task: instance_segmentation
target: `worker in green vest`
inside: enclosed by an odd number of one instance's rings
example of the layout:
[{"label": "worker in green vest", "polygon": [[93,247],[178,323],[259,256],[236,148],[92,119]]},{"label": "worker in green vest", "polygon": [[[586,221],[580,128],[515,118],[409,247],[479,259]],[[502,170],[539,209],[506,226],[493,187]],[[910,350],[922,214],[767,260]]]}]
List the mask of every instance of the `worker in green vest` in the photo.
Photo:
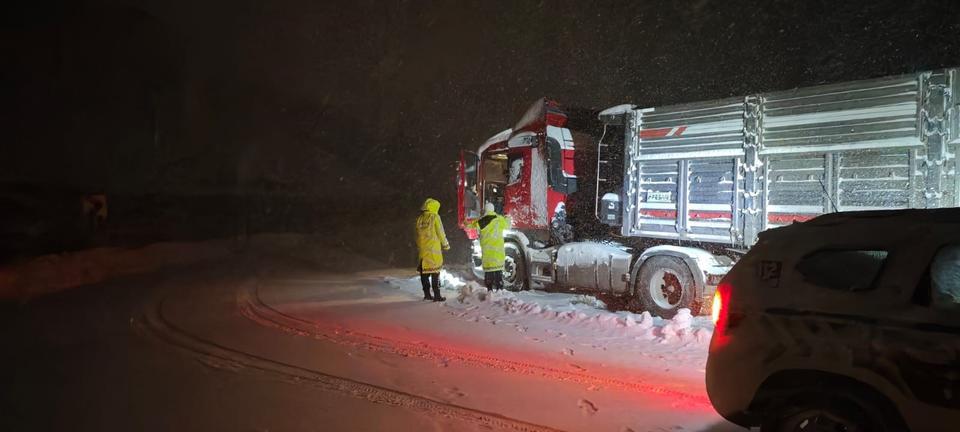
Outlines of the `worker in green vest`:
[{"label": "worker in green vest", "polygon": [[503,288],[503,274],[505,258],[504,239],[504,230],[509,229],[511,224],[509,219],[496,213],[494,205],[488,201],[485,205],[485,211],[483,216],[477,220],[470,222],[468,226],[479,231],[482,259],[482,266],[485,273],[485,284],[488,289],[498,290]]}]

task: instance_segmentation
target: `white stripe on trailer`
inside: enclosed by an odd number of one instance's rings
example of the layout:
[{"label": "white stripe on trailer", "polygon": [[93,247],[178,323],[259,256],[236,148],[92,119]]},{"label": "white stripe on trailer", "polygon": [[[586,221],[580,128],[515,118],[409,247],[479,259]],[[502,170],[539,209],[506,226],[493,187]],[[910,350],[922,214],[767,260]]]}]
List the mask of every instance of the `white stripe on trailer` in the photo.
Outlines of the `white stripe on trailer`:
[{"label": "white stripe on trailer", "polygon": [[908,117],[916,115],[917,105],[914,101],[869,108],[837,110],[802,114],[786,115],[776,115],[777,109],[771,109],[767,111],[763,121],[766,128],[802,125],[809,124],[821,124],[829,122],[837,122],[847,120],[854,120],[889,117]]},{"label": "white stripe on trailer", "polygon": [[673,226],[676,224],[676,220],[674,218],[664,219],[640,218],[637,218],[637,222],[642,225],[662,225]]},{"label": "white stripe on trailer", "polygon": [[768,211],[771,213],[779,213],[800,214],[811,213],[820,214],[824,212],[823,206],[820,206],[786,205],[768,205]]},{"label": "white stripe on trailer", "polygon": [[[690,210],[705,211],[731,211],[731,204],[710,204],[690,203],[688,207]],[[640,209],[660,210],[676,210],[676,203],[654,203],[642,202],[638,205]]]},{"label": "white stripe on trailer", "polygon": [[[839,151],[862,150],[872,150],[884,148],[913,147],[923,146],[923,143],[916,137],[906,137],[902,138],[892,138],[883,140],[865,141],[854,142],[823,145],[807,145],[776,147],[766,147],[760,150],[760,155],[783,154],[812,153],[837,152]],[[662,155],[648,155],[648,159],[654,159]]]},{"label": "white stripe on trailer", "polygon": [[718,228],[725,229],[730,228],[731,224],[730,220],[722,221],[698,221],[692,220],[687,223],[691,227],[714,228]]},{"label": "white stripe on trailer", "polygon": [[696,159],[719,158],[724,157],[729,158],[738,157],[742,157],[744,152],[742,148],[734,149],[712,150],[693,150],[686,152],[675,152],[655,154],[642,154],[634,158],[635,161],[667,160],[695,158]]}]

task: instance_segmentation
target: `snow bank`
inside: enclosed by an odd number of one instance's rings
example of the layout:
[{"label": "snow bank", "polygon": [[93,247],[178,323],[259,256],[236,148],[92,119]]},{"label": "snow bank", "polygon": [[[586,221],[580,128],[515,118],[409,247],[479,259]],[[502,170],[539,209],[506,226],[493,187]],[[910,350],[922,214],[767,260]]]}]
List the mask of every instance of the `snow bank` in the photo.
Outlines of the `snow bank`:
[{"label": "snow bank", "polygon": [[0,300],[18,299],[24,301],[36,296],[101,282],[119,277],[150,272],[169,267],[185,265],[224,258],[244,248],[250,248],[265,252],[277,252],[291,250],[303,242],[303,236],[292,234],[263,234],[249,237],[245,245],[233,239],[223,239],[198,242],[168,242],[154,244],[139,248],[99,248],[68,253],[46,255],[23,262],[0,268]]},{"label": "snow bank", "polygon": [[[598,330],[608,337],[633,341],[649,341],[661,344],[705,346],[712,335],[713,327],[708,317],[693,317],[689,309],[681,309],[673,319],[668,320],[652,316],[648,311],[637,314],[625,311],[613,312],[606,310],[604,302],[592,296],[534,291],[515,292],[505,291],[490,291],[476,282],[465,282],[450,273],[443,272],[441,277],[447,300],[445,304],[455,316],[469,321],[497,323],[506,322],[522,328],[543,326],[555,329],[562,328],[565,335],[579,335],[588,338],[596,337]],[[421,295],[419,277],[407,279],[383,278],[387,283],[415,295]]]}]

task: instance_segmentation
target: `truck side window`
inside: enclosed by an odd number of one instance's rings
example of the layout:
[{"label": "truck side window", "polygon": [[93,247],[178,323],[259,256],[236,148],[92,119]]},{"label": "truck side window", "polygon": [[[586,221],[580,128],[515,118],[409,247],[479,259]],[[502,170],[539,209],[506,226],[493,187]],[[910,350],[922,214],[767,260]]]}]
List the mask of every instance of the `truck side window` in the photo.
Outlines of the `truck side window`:
[{"label": "truck side window", "polygon": [[932,288],[932,302],[934,307],[943,308],[953,308],[960,307],[960,244],[955,244],[942,247],[938,252],[931,263],[930,270],[930,281]]},{"label": "truck side window", "polygon": [[797,271],[804,277],[805,281],[815,285],[834,290],[855,292],[868,290],[874,288],[874,282],[879,274],[888,255],[888,251],[876,250],[820,250],[805,256],[796,266]]},{"label": "truck side window", "polygon": [[508,161],[509,177],[508,184],[514,184],[522,179],[523,165],[524,161],[522,153],[511,154]]}]

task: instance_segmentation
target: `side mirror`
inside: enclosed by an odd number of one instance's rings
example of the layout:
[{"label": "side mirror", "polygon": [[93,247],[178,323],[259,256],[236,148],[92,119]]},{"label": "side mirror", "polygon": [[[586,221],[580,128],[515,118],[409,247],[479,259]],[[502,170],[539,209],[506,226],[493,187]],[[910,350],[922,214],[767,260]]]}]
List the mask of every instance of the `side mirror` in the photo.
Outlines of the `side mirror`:
[{"label": "side mirror", "polygon": [[566,177],[566,195],[570,195],[578,191],[578,183],[576,177]]}]

